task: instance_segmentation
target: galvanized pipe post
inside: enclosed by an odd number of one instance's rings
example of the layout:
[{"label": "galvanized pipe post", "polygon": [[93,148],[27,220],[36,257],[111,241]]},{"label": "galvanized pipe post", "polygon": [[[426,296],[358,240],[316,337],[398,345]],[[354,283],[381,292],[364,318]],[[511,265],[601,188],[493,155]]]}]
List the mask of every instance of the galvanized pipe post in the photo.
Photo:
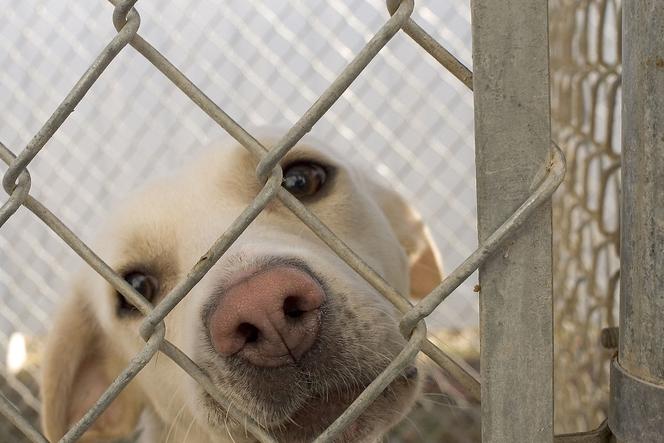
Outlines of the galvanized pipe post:
[{"label": "galvanized pipe post", "polygon": [[[548,50],[548,0],[472,0],[472,10],[476,156],[479,241],[483,241],[533,192],[550,162],[550,116]],[[520,442],[551,442],[553,438],[553,372],[551,216],[550,202],[540,207],[523,227],[480,268],[480,303],[482,403],[482,441],[507,443]]]},{"label": "galvanized pipe post", "polygon": [[622,167],[621,252],[621,288],[619,357],[611,366],[611,389],[610,428],[621,442],[646,442],[663,441],[664,437],[664,5],[661,0],[623,0],[623,64]]}]

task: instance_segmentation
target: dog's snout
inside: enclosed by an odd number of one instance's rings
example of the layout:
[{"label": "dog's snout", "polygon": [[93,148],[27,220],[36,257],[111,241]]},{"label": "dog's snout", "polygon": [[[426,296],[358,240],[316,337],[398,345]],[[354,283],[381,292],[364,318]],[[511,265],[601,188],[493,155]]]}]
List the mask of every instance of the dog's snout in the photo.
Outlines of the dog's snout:
[{"label": "dog's snout", "polygon": [[234,285],[224,292],[210,316],[208,322],[211,341],[217,352],[223,356],[237,355],[254,365],[264,367],[277,367],[299,360],[314,344],[319,333],[321,318],[321,307],[326,296],[320,283],[305,271],[289,266],[277,266],[254,274]]}]

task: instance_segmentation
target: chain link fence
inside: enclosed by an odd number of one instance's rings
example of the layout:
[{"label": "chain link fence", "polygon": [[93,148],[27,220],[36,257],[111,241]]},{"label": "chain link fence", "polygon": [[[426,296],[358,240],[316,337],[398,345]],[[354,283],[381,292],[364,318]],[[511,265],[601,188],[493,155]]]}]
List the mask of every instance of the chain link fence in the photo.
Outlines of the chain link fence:
[{"label": "chain link fence", "polygon": [[[554,138],[568,155],[569,176],[554,205],[556,290],[556,431],[585,430],[597,424],[605,412],[608,357],[597,343],[598,329],[613,324],[618,315],[614,306],[617,277],[617,211],[619,137],[616,108],[619,80],[619,2],[559,0],[551,2],[551,59]],[[139,33],[229,115],[246,127],[290,127],[298,120],[389,18],[383,1],[231,1],[175,1],[138,3],[142,19]],[[377,171],[422,211],[442,252],[447,272],[462,264],[477,246],[472,93],[438,62],[446,56],[431,42],[434,59],[403,32],[397,32],[316,125],[315,133],[337,147],[343,156]],[[140,53],[126,48],[111,64],[31,163],[33,210],[48,218],[37,202],[50,209],[87,244],[112,200],[154,176],[169,171],[213,141],[228,135],[206,112],[173,85]],[[110,21],[112,6],[103,2],[40,2],[31,0],[2,7],[5,28],[0,33],[0,100],[10,112],[4,113],[0,139],[18,154],[48,118],[75,81],[116,32]],[[37,338],[47,330],[52,309],[61,299],[71,269],[81,263],[77,255],[23,206],[7,220],[0,232],[0,353],[7,355],[13,344],[20,349],[22,336],[28,336],[28,354],[39,354]],[[467,1],[420,1],[411,17],[466,65],[470,66],[470,10]],[[432,328],[476,329],[477,309],[474,279],[458,279],[472,271],[472,266],[454,274],[440,294],[461,285],[427,321]],[[34,422],[40,403],[35,390],[39,363],[26,358],[19,372],[8,361],[0,361],[5,395]],[[478,350],[477,334],[460,335],[466,348]],[[266,199],[278,191],[273,186],[263,191]],[[154,337],[150,351],[155,353],[160,340]],[[262,155],[261,148],[249,141],[256,153]],[[456,75],[469,84],[462,69]]]},{"label": "chain link fence", "polygon": [[554,272],[555,316],[555,423],[557,432],[575,432],[597,427],[607,417],[609,393],[609,361],[614,351],[600,347],[600,333],[603,328],[618,326],[619,267],[620,129],[621,3],[617,0],[555,0],[550,3],[552,107],[552,134],[567,157],[568,173],[554,199]]},{"label": "chain link fence", "polygon": [[[378,55],[363,72],[360,65],[353,75],[362,74],[316,125],[316,133],[341,148],[342,154],[356,162],[368,164],[420,207],[444,253],[447,269],[455,268],[476,246],[474,198],[471,93],[398,28],[409,15],[402,10],[385,25],[388,15],[383,2],[253,2],[215,2],[174,2],[142,5],[141,33],[215,101],[247,127],[271,125],[285,127],[295,122],[361,50],[361,64]],[[120,33],[116,38],[109,19],[110,5],[91,2],[52,5],[28,2],[3,8],[8,25],[0,35],[3,64],[12,67],[1,74],[2,100],[11,111],[0,135],[10,147],[29,145],[19,163],[31,162],[32,196],[23,205],[39,215],[53,230],[47,229],[22,206],[13,217],[10,206],[24,199],[24,182],[12,183],[17,178],[28,180],[16,164],[5,173],[7,189],[14,192],[3,213],[2,252],[1,296],[5,307],[0,315],[0,350],[9,356],[24,337],[37,337],[46,330],[53,307],[60,302],[69,272],[79,259],[52,233],[57,232],[90,263],[97,260],[72,236],[73,232],[85,243],[90,240],[110,201],[150,177],[171,169],[203,146],[225,135],[216,123],[226,115],[198,95],[193,104],[137,52],[126,50],[95,80],[126,42],[133,38],[135,23],[115,21]],[[469,61],[469,7],[460,2],[444,5],[420,4],[413,18],[434,31],[435,39],[450,41],[450,50]],[[456,328],[474,326],[477,316],[476,296],[472,291],[473,282],[459,282],[462,286],[438,314],[435,325]],[[18,377],[9,358],[1,368],[11,398],[18,396],[34,416],[40,405],[33,386],[39,364],[24,364]],[[111,38],[96,67],[83,77],[84,88],[72,91],[75,98],[49,116],[65,92]],[[382,43],[363,49],[376,30],[389,44],[381,50]],[[260,198],[263,204],[278,191],[271,179]],[[428,42],[434,57],[450,57],[444,49]],[[173,68],[167,60],[155,62],[156,52],[149,50],[154,57],[149,61],[165,70]],[[161,343],[158,333],[150,340],[148,353],[154,353]],[[68,119],[63,119],[89,86],[93,86]],[[240,127],[232,131],[246,142],[248,136]],[[27,143],[45,120],[50,120],[31,143]],[[263,148],[255,144],[248,148],[258,155]],[[10,150],[3,150],[3,160],[11,162]],[[182,76],[179,87],[193,86]],[[63,225],[46,209],[54,208]],[[324,113],[304,119],[313,123]],[[478,347],[472,335],[468,347]],[[170,355],[177,360],[177,351],[170,348]],[[212,122],[198,106],[217,120]],[[36,154],[47,141],[49,147]],[[332,87],[341,92],[345,86]]]}]

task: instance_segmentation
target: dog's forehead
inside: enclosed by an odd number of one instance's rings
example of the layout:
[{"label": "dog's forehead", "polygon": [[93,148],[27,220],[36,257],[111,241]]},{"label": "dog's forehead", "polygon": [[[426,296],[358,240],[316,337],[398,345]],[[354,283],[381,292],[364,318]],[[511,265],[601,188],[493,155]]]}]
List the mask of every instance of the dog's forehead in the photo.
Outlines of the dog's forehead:
[{"label": "dog's forehead", "polygon": [[[106,245],[122,256],[133,255],[144,256],[149,251],[150,255],[174,247],[184,235],[189,236],[193,228],[198,234],[210,231],[218,235],[219,226],[230,223],[255,197],[263,187],[256,177],[255,171],[258,161],[250,152],[238,145],[220,145],[213,147],[179,170],[166,177],[151,181],[123,199],[108,219],[102,237],[115,239],[113,244]],[[353,178],[358,176],[351,166],[335,160],[334,154],[327,148],[321,148],[308,144],[300,144],[293,148],[280,163],[284,167],[294,162],[304,160],[323,163],[345,173],[340,175],[346,177],[346,184],[358,188]]]},{"label": "dog's forehead", "polygon": [[[182,168],[173,171],[166,177],[149,182],[125,198],[119,207],[134,213],[134,217],[161,211],[169,213],[178,208],[192,210],[194,204],[201,202],[208,204],[211,198],[222,201],[248,203],[260,192],[261,185],[256,176],[255,170],[258,162],[255,156],[239,145],[226,146],[222,145],[207,150]],[[304,160],[318,162],[348,171],[353,170],[350,165],[336,161],[333,154],[326,149],[317,148],[308,144],[295,146],[280,163],[282,167],[294,162]]]}]

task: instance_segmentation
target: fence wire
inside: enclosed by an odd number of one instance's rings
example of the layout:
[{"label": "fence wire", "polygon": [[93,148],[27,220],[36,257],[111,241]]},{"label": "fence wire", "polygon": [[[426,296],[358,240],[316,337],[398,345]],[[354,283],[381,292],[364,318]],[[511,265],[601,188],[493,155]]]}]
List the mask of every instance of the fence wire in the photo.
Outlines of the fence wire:
[{"label": "fence wire", "polygon": [[[0,225],[11,219],[20,207],[28,209],[145,315],[140,331],[147,345],[107,390],[91,410],[68,432],[62,441],[72,441],[80,437],[126,385],[157,352],[163,353],[184,369],[221,405],[227,404],[226,400],[194,362],[165,339],[163,319],[216,262],[234,241],[273,198],[279,198],[293,213],[356,271],[405,314],[399,326],[409,343],[402,351],[350,406],[316,441],[330,441],[361,413],[414,357],[421,350],[459,382],[472,397],[479,398],[479,383],[472,371],[427,340],[424,319],[473,273],[505,239],[515,231],[540,204],[548,200],[564,176],[565,165],[562,153],[553,144],[550,162],[543,166],[546,175],[523,205],[482,244],[456,267],[438,288],[414,306],[392,288],[297,200],[281,187],[281,168],[276,164],[302,136],[323,117],[372,60],[401,29],[453,75],[467,86],[471,85],[472,74],[412,19],[413,1],[389,2],[391,17],[384,19],[368,42],[348,60],[340,74],[325,79],[322,94],[313,94],[313,105],[301,115],[273,147],[265,147],[225,112],[139,33],[140,16],[133,6],[137,0],[120,1],[113,11],[113,22],[117,30],[70,92],[23,149],[13,152],[0,144],[0,158],[9,165],[3,177],[3,185],[9,196],[0,209]],[[116,56],[126,54],[126,45],[131,45],[216,123],[260,160],[257,174],[265,183],[261,192],[188,274],[154,309],[119,276],[110,268],[75,234],[38,199],[29,194],[32,183],[27,168],[74,110]],[[35,429],[17,415],[8,402],[1,398],[0,410],[33,441],[46,441]],[[230,409],[232,418],[245,423],[252,434],[261,441],[272,441],[272,436],[252,419]],[[401,155],[414,161],[418,159],[402,146]],[[269,95],[269,87],[259,93]],[[418,119],[413,117],[404,127]],[[78,185],[73,177],[71,185]],[[88,168],[87,162],[79,167]],[[394,148],[399,153],[399,143]]]},{"label": "fence wire", "polygon": [[[216,262],[234,241],[273,198],[277,197],[353,268],[404,312],[410,308],[410,303],[387,284],[301,204],[281,187],[282,169],[275,165],[325,113],[382,48],[410,18],[413,8],[413,1],[404,1],[394,9],[392,17],[386,21],[358,54],[270,152],[224,112],[149,43],[137,34],[141,19],[133,6],[136,0],[118,3],[113,14],[113,22],[118,32],[102,50],[73,88],[25,148],[15,157],[7,147],[1,146],[2,158],[9,166],[3,178],[3,185],[10,196],[0,210],[0,222],[5,223],[21,205],[26,206],[146,316],[141,328],[141,334],[146,341],[146,347],[116,379],[97,402],[63,438],[63,441],[76,441],[159,349],[184,369],[222,406],[228,402],[197,366],[186,355],[164,339],[163,319]],[[258,175],[267,179],[262,191],[189,273],[154,309],[110,268],[49,210],[28,194],[32,182],[26,168],[75,108],[112,60],[130,41],[132,46],[157,68],[235,139],[261,160]],[[422,347],[429,356],[455,376],[474,396],[479,397],[477,380],[425,338],[424,314],[401,326],[409,344],[385,370],[317,440],[330,441],[359,415],[415,356]],[[268,433],[250,417],[245,417],[233,410],[229,410],[230,417],[247,424],[248,431],[261,441],[273,441]],[[539,191],[540,196],[525,204],[522,216],[533,209],[537,200],[548,190],[546,186]],[[465,265],[472,272],[481,262],[482,254]],[[418,30],[422,44],[431,48],[433,40]],[[544,182],[549,185],[559,178],[555,173]],[[45,441],[33,430],[29,434],[36,441]],[[25,423],[14,420],[15,424],[25,427]],[[436,53],[446,54],[441,47]],[[481,249],[484,254],[490,246]],[[450,294],[435,295],[441,298]]]},{"label": "fence wire", "polygon": [[[227,112],[249,127],[283,127],[294,123],[387,18],[383,0],[349,0],[332,2],[235,0],[226,2],[180,0],[142,3],[141,31]],[[396,35],[317,124],[314,131],[351,162],[378,172],[417,206],[425,217],[450,269],[459,264],[476,244],[472,118],[472,94],[404,34]],[[30,165],[34,183],[32,194],[86,242],[91,241],[111,202],[156,175],[166,173],[226,134],[136,51],[129,49],[116,59]],[[45,2],[30,0],[2,8],[3,29],[0,33],[0,75],[0,102],[12,112],[2,117],[0,139],[17,152],[31,138],[115,30],[109,18],[112,8],[105,2]],[[56,236],[23,207],[0,229],[0,368],[2,391],[34,424],[40,407],[37,388],[41,336],[48,330],[51,313],[64,294],[71,271],[81,260]],[[464,61],[470,62],[470,8],[462,0],[445,3],[421,1],[413,16]],[[437,311],[433,326],[449,328],[477,327],[477,298],[470,280],[451,296],[445,308]],[[15,375],[4,359],[17,332],[27,337],[30,358]],[[459,334],[466,349],[478,349],[477,335]]]},{"label": "fence wire", "polygon": [[619,286],[620,122],[621,0],[555,0],[550,3],[552,106],[552,135],[566,154],[568,165],[568,174],[554,200],[553,212],[554,220],[555,367],[555,426],[557,432],[574,432],[596,427],[608,415],[609,361],[614,351],[600,347],[600,333],[603,328],[617,326]]}]

